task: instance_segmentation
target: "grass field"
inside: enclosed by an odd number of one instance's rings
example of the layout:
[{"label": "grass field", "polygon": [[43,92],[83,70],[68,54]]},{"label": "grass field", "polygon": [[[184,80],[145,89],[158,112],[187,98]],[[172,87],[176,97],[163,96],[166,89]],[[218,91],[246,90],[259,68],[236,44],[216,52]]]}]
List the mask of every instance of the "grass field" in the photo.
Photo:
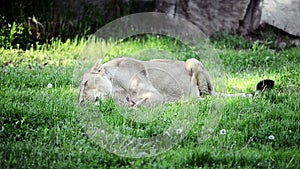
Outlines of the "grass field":
[{"label": "grass field", "polygon": [[[78,113],[75,103],[78,99],[78,86],[73,87],[73,73],[84,44],[84,40],[69,41],[62,43],[58,41],[49,46],[41,46],[37,49],[32,49],[27,51],[0,49],[0,94],[1,98],[0,107],[0,168],[199,168],[300,168],[300,62],[300,48],[291,48],[284,50],[272,50],[265,44],[251,43],[243,39],[233,36],[222,39],[214,40],[212,44],[219,56],[226,73],[226,92],[230,93],[247,92],[254,92],[256,83],[261,79],[270,78],[276,81],[274,89],[260,97],[252,99],[242,99],[238,98],[226,100],[220,121],[211,135],[206,141],[199,143],[197,134],[203,125],[208,105],[216,98],[209,98],[197,103],[199,110],[196,122],[184,138],[170,150],[156,156],[144,158],[126,158],[110,153],[88,137],[83,124],[80,120],[82,114]],[[149,137],[160,133],[176,119],[174,115],[181,104],[169,105],[163,116],[148,124],[141,123],[123,119],[118,113],[115,105],[111,102],[106,102],[99,106],[100,111],[107,122],[123,133],[141,137]],[[199,56],[185,46],[171,39],[163,37],[152,36],[140,39],[129,39],[118,44],[107,53],[108,58],[123,55],[131,55],[141,50],[150,49],[157,49],[174,53],[178,59],[184,60],[188,58]]]}]

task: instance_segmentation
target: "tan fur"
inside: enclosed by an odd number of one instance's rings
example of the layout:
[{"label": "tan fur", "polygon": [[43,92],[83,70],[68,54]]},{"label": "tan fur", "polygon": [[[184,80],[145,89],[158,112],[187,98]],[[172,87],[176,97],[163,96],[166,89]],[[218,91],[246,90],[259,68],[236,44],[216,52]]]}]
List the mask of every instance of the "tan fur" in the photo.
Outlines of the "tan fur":
[{"label": "tan fur", "polygon": [[213,87],[209,75],[207,71],[201,62],[196,59],[192,58],[192,59],[187,60],[185,65],[187,71],[191,72],[192,76],[192,80],[196,81],[191,83],[197,83],[200,93],[200,95],[207,94],[212,94]]},{"label": "tan fur", "polygon": [[114,59],[102,65],[100,60],[95,64],[92,69],[85,73],[81,82],[80,97],[80,102],[83,102],[87,100],[96,101],[99,99],[105,100],[106,98],[111,97],[119,103],[127,103],[126,98],[130,97],[135,102],[135,106],[144,105],[155,105],[187,98],[190,97],[198,97],[204,94],[211,94],[212,90],[212,84],[208,73],[200,61],[194,59],[190,59],[185,62],[181,61],[159,59],[147,61],[142,61],[131,58],[122,57]]}]

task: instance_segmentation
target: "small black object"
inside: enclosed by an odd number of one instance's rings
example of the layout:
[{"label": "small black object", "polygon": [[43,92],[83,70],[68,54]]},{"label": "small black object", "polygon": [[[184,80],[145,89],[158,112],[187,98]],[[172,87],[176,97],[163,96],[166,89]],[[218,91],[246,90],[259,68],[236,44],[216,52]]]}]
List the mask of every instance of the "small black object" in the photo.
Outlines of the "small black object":
[{"label": "small black object", "polygon": [[272,89],[275,83],[273,80],[269,79],[266,79],[261,81],[257,84],[256,89],[256,91],[260,91],[264,92],[265,90]]}]

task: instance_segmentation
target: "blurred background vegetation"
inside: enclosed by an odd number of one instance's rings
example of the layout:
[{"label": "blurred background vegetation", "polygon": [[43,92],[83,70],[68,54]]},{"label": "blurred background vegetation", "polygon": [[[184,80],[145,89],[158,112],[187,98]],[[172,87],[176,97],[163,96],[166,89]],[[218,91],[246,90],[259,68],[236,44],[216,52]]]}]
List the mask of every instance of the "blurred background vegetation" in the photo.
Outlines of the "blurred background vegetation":
[{"label": "blurred background vegetation", "polygon": [[84,37],[89,34],[93,33],[107,22],[115,18],[117,16],[112,16],[109,18],[103,19],[101,10],[97,9],[98,8],[87,3],[82,3],[80,9],[82,9],[80,17],[74,13],[74,8],[70,7],[68,1],[61,1],[63,2],[52,0],[25,0],[21,1],[17,0],[11,0],[9,1],[0,1],[0,21],[1,25],[0,34],[0,47],[9,48],[14,48],[27,49],[38,44],[50,43],[54,40],[58,38],[63,41],[64,41],[70,38],[72,39],[78,37]]},{"label": "blurred background vegetation", "polygon": [[[76,39],[87,38],[87,36],[92,34],[107,23],[123,16],[134,13],[155,11],[160,12],[161,6],[164,11],[169,9],[170,4],[174,6],[171,2],[151,0],[78,0],[74,1],[70,0],[21,0],[0,1],[0,22],[1,26],[0,33],[0,47],[7,49],[11,49],[15,48],[25,50],[43,44],[51,44],[57,40],[64,42],[69,39]],[[294,42],[290,42],[290,35],[276,28],[268,26],[262,26],[243,37],[252,41],[257,41],[273,48],[284,48],[292,45],[299,46],[300,42],[299,38]],[[214,34],[212,40],[222,40],[227,37],[228,33],[220,31],[218,34]],[[206,9],[205,5],[209,5],[210,1],[203,0],[203,4],[200,3],[199,9]],[[239,41],[235,36],[240,33],[232,31],[236,35],[232,36]],[[218,8],[214,9],[213,6],[208,6],[217,12]],[[183,4],[179,3],[182,8],[186,6]],[[229,1],[218,6],[221,6],[232,1]],[[232,15],[228,14],[229,18]],[[182,0],[186,2],[189,0]]]}]

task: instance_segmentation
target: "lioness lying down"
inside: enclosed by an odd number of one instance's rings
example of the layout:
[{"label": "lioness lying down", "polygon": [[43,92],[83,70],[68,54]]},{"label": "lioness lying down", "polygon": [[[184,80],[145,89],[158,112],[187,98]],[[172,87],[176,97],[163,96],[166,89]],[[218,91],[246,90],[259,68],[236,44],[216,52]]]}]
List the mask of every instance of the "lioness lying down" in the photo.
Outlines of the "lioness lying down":
[{"label": "lioness lying down", "polygon": [[97,103],[99,99],[105,100],[107,98],[112,97],[118,104],[127,104],[131,106],[135,106],[146,105],[144,106],[154,105],[172,102],[190,97],[199,97],[203,95],[209,95],[213,94],[213,86],[209,74],[201,62],[194,58],[189,59],[185,62],[181,61],[159,59],[147,61],[142,61],[131,58],[121,57],[123,58],[116,58],[108,62],[103,64],[99,61],[88,71],[84,75],[80,87],[80,104],[87,100]]}]

